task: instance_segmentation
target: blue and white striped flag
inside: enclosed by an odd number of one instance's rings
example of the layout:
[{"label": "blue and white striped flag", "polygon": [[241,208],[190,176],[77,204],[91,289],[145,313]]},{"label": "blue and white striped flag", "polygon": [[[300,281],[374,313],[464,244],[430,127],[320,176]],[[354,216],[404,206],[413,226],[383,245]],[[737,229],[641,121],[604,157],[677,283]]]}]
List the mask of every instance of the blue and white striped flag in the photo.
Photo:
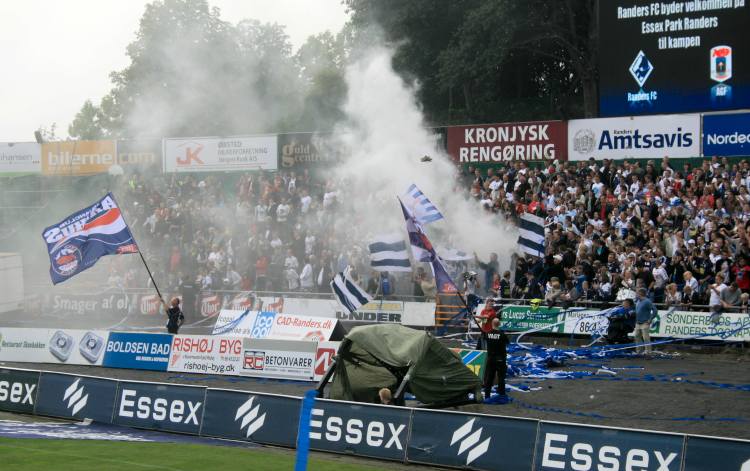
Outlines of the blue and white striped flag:
[{"label": "blue and white striped flag", "polygon": [[377,236],[374,241],[369,245],[370,257],[370,264],[371,268],[377,271],[400,272],[407,272],[411,271],[411,266],[407,249],[406,243],[401,235],[397,234],[386,234]]},{"label": "blue and white striped flag", "polygon": [[543,257],[545,253],[545,242],[544,219],[529,213],[525,213],[521,216],[520,223],[520,232],[518,242],[520,250],[528,254],[539,257]]},{"label": "blue and white striped flag", "polygon": [[418,223],[424,225],[444,218],[443,216],[433,203],[421,192],[415,184],[412,184],[403,196],[403,204],[409,209],[416,219]]},{"label": "blue and white striped flag", "polygon": [[332,291],[341,305],[350,313],[355,311],[372,300],[369,294],[366,292],[353,281],[347,272],[338,272],[330,283]]}]

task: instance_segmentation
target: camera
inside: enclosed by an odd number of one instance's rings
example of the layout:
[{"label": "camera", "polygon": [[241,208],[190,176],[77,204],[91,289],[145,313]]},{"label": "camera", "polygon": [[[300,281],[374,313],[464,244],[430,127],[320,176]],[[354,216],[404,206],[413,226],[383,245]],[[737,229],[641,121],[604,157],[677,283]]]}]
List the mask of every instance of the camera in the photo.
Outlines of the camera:
[{"label": "camera", "polygon": [[81,355],[87,360],[92,363],[96,363],[103,351],[104,341],[101,337],[90,331],[84,335],[79,344],[79,350]]},{"label": "camera", "polygon": [[49,349],[52,354],[61,361],[65,362],[68,360],[73,347],[74,342],[71,336],[60,330],[57,330],[50,340]]},{"label": "camera", "polygon": [[473,271],[468,271],[463,273],[463,278],[468,281],[475,279],[477,277],[477,273]]}]

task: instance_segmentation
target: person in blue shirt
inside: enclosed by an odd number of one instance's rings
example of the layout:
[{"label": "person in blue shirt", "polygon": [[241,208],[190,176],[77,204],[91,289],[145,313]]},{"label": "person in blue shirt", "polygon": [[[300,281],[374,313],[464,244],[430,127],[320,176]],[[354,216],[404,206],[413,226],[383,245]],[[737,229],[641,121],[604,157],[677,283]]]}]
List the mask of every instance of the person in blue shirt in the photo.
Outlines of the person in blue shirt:
[{"label": "person in blue shirt", "polygon": [[636,347],[636,353],[643,353],[650,354],[652,350],[650,343],[650,330],[651,322],[656,316],[658,312],[655,306],[647,296],[647,292],[645,288],[638,288],[636,298],[637,299],[635,308],[636,314],[636,325],[634,331],[635,343],[638,345],[645,344],[643,347],[639,346]]}]

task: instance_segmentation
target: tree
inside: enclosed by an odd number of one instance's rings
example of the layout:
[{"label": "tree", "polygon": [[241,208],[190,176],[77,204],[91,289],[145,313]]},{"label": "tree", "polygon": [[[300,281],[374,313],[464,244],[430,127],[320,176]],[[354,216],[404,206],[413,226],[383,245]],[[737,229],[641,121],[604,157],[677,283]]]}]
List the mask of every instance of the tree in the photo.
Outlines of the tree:
[{"label": "tree", "polygon": [[92,104],[91,100],[86,100],[82,108],[77,114],[75,118],[68,128],[68,133],[70,137],[78,139],[91,140],[96,140],[102,138],[103,131],[99,121],[100,110]]},{"label": "tree", "polygon": [[300,77],[292,56],[291,46],[282,26],[247,20],[235,26],[221,20],[218,9],[209,7],[206,0],[159,0],[147,5],[134,41],[126,49],[131,62],[125,69],[111,74],[113,87],[97,107],[84,104],[72,130],[111,137],[149,137],[246,134],[272,131],[287,115],[300,116],[303,100],[299,83]]},{"label": "tree", "polygon": [[398,48],[394,60],[394,67],[406,77],[420,83],[419,99],[432,123],[479,122],[506,120],[595,116],[597,107],[597,29],[596,0],[479,0],[467,2],[417,0],[408,2],[392,0],[345,0],[352,13],[352,22],[355,28],[362,29],[377,24],[383,28],[385,38]]}]

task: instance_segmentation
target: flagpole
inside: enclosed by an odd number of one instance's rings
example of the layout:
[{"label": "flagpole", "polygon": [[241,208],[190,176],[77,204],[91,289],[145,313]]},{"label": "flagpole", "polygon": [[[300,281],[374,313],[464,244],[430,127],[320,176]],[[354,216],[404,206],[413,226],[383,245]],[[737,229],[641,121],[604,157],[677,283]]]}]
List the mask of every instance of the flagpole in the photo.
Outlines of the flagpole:
[{"label": "flagpole", "polygon": [[[142,252],[131,231],[131,235],[134,243],[138,249],[138,253],[156,291],[160,299],[163,303],[164,300],[150,269],[144,257]],[[117,205],[118,209],[120,206],[111,190],[109,193]],[[128,228],[130,227],[128,224],[122,211],[120,211],[120,215]]]}]

